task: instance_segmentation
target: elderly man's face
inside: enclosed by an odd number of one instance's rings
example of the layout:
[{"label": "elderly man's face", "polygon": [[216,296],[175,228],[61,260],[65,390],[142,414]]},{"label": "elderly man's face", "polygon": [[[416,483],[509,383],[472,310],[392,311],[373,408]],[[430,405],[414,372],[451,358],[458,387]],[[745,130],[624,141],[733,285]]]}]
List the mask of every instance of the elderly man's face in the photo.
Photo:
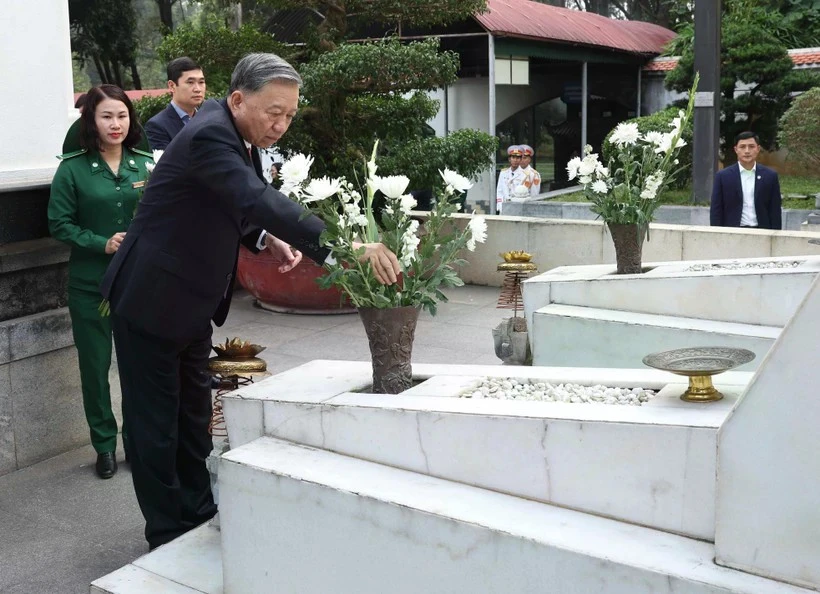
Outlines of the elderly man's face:
[{"label": "elderly man's face", "polygon": [[227,100],[235,121],[237,128],[244,139],[259,148],[267,148],[274,144],[284,135],[297,111],[299,95],[299,88],[297,84],[284,81],[274,81],[267,84],[257,92],[251,93],[240,91],[234,91]]}]

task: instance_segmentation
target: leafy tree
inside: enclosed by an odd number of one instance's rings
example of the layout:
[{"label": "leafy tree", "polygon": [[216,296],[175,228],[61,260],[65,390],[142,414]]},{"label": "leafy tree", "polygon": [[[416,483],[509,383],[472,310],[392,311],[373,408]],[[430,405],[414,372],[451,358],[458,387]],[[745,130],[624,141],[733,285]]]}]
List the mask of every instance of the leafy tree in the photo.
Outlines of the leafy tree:
[{"label": "leafy tree", "polygon": [[93,62],[102,83],[115,84],[123,88],[142,88],[136,64],[136,40],[134,34],[136,23],[135,14],[130,0],[69,0],[69,10],[72,50],[83,67],[87,61]]},{"label": "leafy tree", "polygon": [[[737,157],[730,149],[738,132],[750,129],[760,135],[762,146],[772,148],[775,144],[778,120],[791,103],[791,93],[811,87],[818,79],[817,75],[795,70],[784,44],[774,31],[780,18],[778,12],[761,10],[753,0],[727,0],[725,7],[725,16],[722,21],[721,74],[720,86],[722,115],[720,129],[725,163],[733,163]],[[677,67],[668,73],[665,84],[669,88],[683,93],[691,87],[694,74],[694,49],[691,41],[685,47]]]},{"label": "leafy tree", "polygon": [[287,58],[290,52],[287,46],[276,41],[269,35],[261,32],[251,25],[243,26],[235,32],[223,25],[211,21],[202,26],[182,25],[164,39],[157,49],[157,53],[164,62],[182,56],[188,56],[201,65],[205,74],[209,92],[221,95],[227,91],[231,74],[236,64],[244,55],[254,52],[262,52],[275,53]]},{"label": "leafy tree", "polygon": [[375,138],[380,138],[380,173],[387,175],[399,172],[409,176],[413,188],[428,188],[437,183],[439,166],[458,167],[462,174],[474,177],[490,164],[496,141],[494,137],[478,131],[457,131],[444,138],[436,138],[427,122],[438,112],[439,104],[426,93],[454,82],[457,78],[458,58],[454,52],[439,52],[439,42],[433,39],[405,44],[394,38],[364,43],[349,43],[345,41],[357,24],[377,22],[399,31],[403,26],[423,27],[443,24],[465,18],[485,8],[487,0],[351,0],[343,1],[309,0],[258,0],[274,9],[310,8],[326,16],[325,20],[306,36],[304,49],[295,56],[304,82],[302,107],[290,130],[278,145],[285,151],[310,152],[315,158],[314,175],[345,176],[352,180],[368,156]]},{"label": "leafy tree", "polygon": [[815,87],[796,98],[793,103],[780,120],[780,128],[778,139],[781,145],[788,150],[788,160],[814,174],[820,174],[820,118],[820,87]]}]

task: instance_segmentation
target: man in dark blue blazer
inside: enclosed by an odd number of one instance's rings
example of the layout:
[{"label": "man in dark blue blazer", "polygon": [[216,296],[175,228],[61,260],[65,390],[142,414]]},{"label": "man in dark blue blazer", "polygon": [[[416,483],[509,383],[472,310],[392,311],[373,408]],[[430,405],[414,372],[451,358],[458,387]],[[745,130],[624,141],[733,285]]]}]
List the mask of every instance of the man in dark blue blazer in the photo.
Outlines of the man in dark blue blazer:
[{"label": "man in dark blue blazer", "polygon": [[[211,417],[211,394],[207,363],[211,348],[212,321],[221,326],[228,314],[240,242],[254,251],[261,228],[272,232],[264,240],[266,247],[280,258],[282,273],[291,269],[301,260],[301,252],[291,252],[291,244],[321,264],[329,252],[318,242],[325,225],[312,214],[303,218],[304,209],[264,181],[257,147],[270,147],[284,134],[297,110],[301,78],[289,64],[273,54],[251,54],[241,59],[234,71],[227,99],[205,101],[197,116],[175,137],[156,166],[132,223],[103,280],[100,291],[109,299],[122,389],[124,417],[130,440],[127,445],[136,495],[146,522],[145,535],[152,550],[206,521],[216,513],[205,463],[213,445],[207,428]],[[369,264],[380,283],[395,284],[400,267],[395,255],[381,243],[365,244],[362,261]]]},{"label": "man in dark blue blazer", "polygon": [[180,57],[169,62],[167,66],[167,84],[172,96],[172,100],[166,108],[153,117],[145,124],[145,128],[150,146],[154,150],[164,150],[170,142],[182,129],[193,116],[205,99],[206,85],[205,78],[201,67],[188,57]]},{"label": "man in dark blue blazer", "polygon": [[740,227],[778,229],[782,229],[781,204],[782,200],[777,172],[755,162],[760,150],[759,138],[754,132],[741,132],[735,139],[734,150],[738,158],[738,162],[718,172],[715,176],[711,200],[710,221],[712,226]]}]

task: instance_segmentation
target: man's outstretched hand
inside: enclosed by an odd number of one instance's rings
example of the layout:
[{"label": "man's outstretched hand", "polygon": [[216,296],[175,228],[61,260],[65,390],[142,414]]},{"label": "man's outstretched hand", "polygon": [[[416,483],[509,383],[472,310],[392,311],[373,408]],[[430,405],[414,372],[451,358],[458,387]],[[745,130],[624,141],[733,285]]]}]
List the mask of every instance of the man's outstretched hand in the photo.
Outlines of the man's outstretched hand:
[{"label": "man's outstretched hand", "polygon": [[359,258],[360,262],[369,262],[376,278],[381,284],[390,285],[396,283],[401,269],[395,254],[382,243],[362,243],[354,242],[353,245],[354,250],[364,247],[366,252]]},{"label": "man's outstretched hand", "polygon": [[280,263],[278,270],[281,273],[285,273],[293,269],[302,259],[302,252],[292,249],[290,245],[268,233],[265,239],[265,249],[270,252],[273,257]]}]

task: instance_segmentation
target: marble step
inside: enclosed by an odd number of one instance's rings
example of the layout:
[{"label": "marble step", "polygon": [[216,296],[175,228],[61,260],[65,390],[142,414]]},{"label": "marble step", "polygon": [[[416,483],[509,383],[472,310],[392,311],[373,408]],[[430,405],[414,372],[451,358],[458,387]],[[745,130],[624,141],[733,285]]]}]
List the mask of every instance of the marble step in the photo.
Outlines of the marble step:
[{"label": "marble step", "polygon": [[93,582],[90,588],[90,594],[223,594],[223,586],[220,532],[217,521],[213,521],[199,527],[171,542],[139,558],[133,562]]},{"label": "marble step", "polygon": [[755,360],[737,369],[751,371],[756,369],[782,330],[777,327],[718,321],[559,304],[552,303],[534,312],[530,339],[533,346],[533,365],[551,366],[637,368],[643,367],[642,358],[650,353],[686,347],[717,346],[744,348],[756,352]]},{"label": "marble step", "polygon": [[649,594],[684,592],[691,594],[808,594],[808,590],[715,565],[713,544],[382,465],[263,436],[222,456],[220,472],[224,589],[232,594],[375,594],[458,593]]}]

